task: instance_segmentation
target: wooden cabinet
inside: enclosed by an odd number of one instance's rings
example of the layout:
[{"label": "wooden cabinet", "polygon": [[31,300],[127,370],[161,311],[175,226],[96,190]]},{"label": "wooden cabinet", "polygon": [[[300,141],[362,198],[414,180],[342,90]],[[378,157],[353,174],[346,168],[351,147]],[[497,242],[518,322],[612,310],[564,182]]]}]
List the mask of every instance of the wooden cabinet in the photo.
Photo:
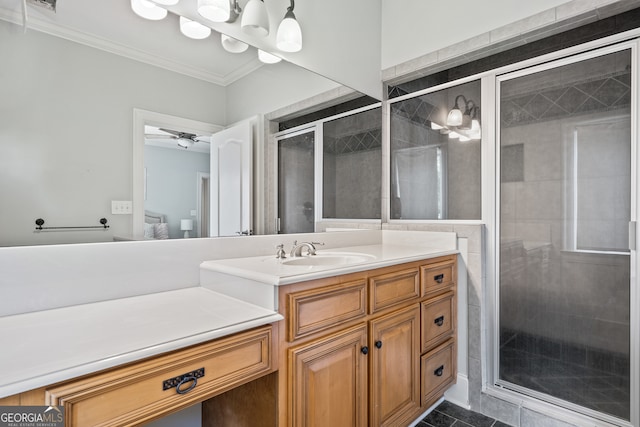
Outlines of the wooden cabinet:
[{"label": "wooden cabinet", "polygon": [[[0,403],[26,405],[44,405],[65,406],[65,425],[69,427],[120,426],[139,425],[211,398],[236,387],[265,376],[276,369],[273,341],[273,325],[268,325],[257,328],[122,366],[4,399]],[[270,425],[276,424],[274,418]],[[230,424],[216,423],[220,426]]]},{"label": "wooden cabinet", "polygon": [[290,371],[289,381],[290,409],[290,418],[293,426],[341,426],[350,427],[367,426],[367,369],[368,365],[367,350],[367,332],[365,326],[358,326],[303,345],[289,349]]},{"label": "wooden cabinet", "polygon": [[371,359],[370,380],[370,421],[372,426],[397,426],[407,424],[412,419],[405,419],[406,414],[413,414],[420,407],[419,354],[420,313],[417,304],[371,321],[370,326]]},{"label": "wooden cabinet", "polygon": [[407,426],[455,381],[455,304],[456,256],[447,256],[434,259],[283,286],[279,290],[279,307],[286,320],[281,325],[279,380],[279,426],[300,427],[323,426]]},{"label": "wooden cabinet", "polygon": [[182,350],[53,387],[47,389],[47,403],[55,406],[64,405],[66,425],[75,427],[92,426],[119,426],[140,424],[202,401],[229,389],[271,372],[273,368],[271,353],[272,327],[267,326]]}]

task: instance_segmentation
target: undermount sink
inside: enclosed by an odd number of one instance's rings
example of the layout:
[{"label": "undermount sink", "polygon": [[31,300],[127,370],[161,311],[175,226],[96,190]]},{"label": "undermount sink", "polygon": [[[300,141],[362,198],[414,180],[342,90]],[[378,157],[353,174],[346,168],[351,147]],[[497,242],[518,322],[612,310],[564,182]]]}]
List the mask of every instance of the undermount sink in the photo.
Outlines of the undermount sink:
[{"label": "undermount sink", "polygon": [[324,252],[326,253],[318,253],[315,255],[310,255],[285,259],[282,262],[283,265],[299,266],[320,266],[343,265],[359,263],[375,259],[375,257],[371,255],[358,253]]}]

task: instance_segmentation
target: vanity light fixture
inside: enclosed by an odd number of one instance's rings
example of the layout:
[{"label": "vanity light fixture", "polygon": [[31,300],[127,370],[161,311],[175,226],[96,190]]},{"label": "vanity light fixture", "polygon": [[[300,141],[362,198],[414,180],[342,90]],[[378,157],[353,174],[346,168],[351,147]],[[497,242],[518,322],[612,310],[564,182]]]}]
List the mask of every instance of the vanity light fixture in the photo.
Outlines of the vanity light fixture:
[{"label": "vanity light fixture", "polygon": [[244,10],[241,21],[241,27],[244,32],[251,35],[265,37],[269,34],[270,29],[268,13],[263,0],[249,0]]},{"label": "vanity light fixture", "polygon": [[197,10],[200,15],[209,20],[215,22],[225,22],[231,18],[231,4],[229,0],[198,0],[197,5]]},{"label": "vanity light fixture", "polygon": [[448,126],[458,126],[462,125],[463,121],[463,114],[459,107],[459,100],[462,99],[466,109],[467,100],[463,95],[459,95],[455,97],[454,105],[449,112],[447,117],[446,124]]},{"label": "vanity light fixture", "polygon": [[160,20],[164,19],[167,15],[167,10],[148,0],[131,0],[131,6],[133,11],[139,16],[146,19],[151,20]]},{"label": "vanity light fixture", "polygon": [[287,11],[277,30],[276,45],[279,50],[286,52],[299,52],[302,48],[302,33],[301,28],[294,14],[294,0],[291,0],[290,5],[287,9]]},{"label": "vanity light fixture", "polygon": [[260,49],[258,49],[258,57],[260,61],[266,64],[274,64],[280,62],[282,59],[274,55],[264,51]]},{"label": "vanity light fixture", "polygon": [[180,16],[179,23],[180,21],[180,31],[186,36],[193,39],[204,39],[208,37],[211,33],[211,29],[197,22],[184,17]]},{"label": "vanity light fixture", "polygon": [[463,142],[481,139],[481,127],[478,118],[479,108],[473,100],[467,100],[465,96],[461,94],[456,96],[453,107],[448,113],[444,126],[431,121],[431,129],[437,130],[442,134],[448,134],[449,139],[458,139]]},{"label": "vanity light fixture", "polygon": [[244,52],[249,48],[248,44],[233,38],[225,34],[221,34],[221,43],[224,49],[229,52],[234,53],[240,53]]},{"label": "vanity light fixture", "polygon": [[167,6],[171,6],[175,5],[180,1],[178,0],[153,0],[154,3]]}]

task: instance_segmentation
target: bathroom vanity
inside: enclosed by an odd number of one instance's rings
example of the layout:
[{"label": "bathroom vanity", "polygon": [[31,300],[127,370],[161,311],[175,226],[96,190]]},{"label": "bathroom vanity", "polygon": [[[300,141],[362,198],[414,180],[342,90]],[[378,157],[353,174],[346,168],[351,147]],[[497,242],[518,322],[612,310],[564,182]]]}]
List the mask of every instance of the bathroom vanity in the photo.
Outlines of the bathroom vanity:
[{"label": "bathroom vanity", "polygon": [[424,235],[388,233],[384,242],[348,247],[333,244],[313,255],[277,259],[274,254],[205,261],[200,266],[200,286],[10,316],[0,318],[3,339],[22,344],[8,348],[1,358],[0,405],[64,405],[67,426],[117,426],[141,424],[202,402],[202,426],[227,426],[380,425],[407,426],[439,398],[456,379],[457,252],[454,233],[441,233],[443,240],[424,243]]},{"label": "bathroom vanity", "polygon": [[[224,260],[202,263],[201,284],[221,292],[232,292],[261,285],[274,287],[277,298],[272,305],[285,319],[277,324],[278,379],[277,384],[278,415],[277,424],[263,424],[283,426],[325,425],[376,426],[407,426],[440,398],[448,387],[456,381],[456,303],[457,254],[434,251],[431,255],[403,247],[368,246],[364,247],[343,248],[339,251],[317,251],[319,255],[281,260],[271,257]],[[233,283],[228,289],[224,277],[235,277]]]}]

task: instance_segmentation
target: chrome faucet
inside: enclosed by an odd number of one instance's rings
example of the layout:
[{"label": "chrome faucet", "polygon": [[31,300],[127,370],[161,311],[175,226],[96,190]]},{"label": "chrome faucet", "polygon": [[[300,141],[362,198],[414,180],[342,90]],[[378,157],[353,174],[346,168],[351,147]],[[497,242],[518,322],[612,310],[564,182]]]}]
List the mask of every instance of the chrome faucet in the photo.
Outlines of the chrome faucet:
[{"label": "chrome faucet", "polygon": [[308,251],[307,255],[316,255],[316,249],[315,245],[324,245],[324,243],[316,242],[302,242],[298,245],[297,240],[293,242],[293,247],[290,253],[290,257],[298,257],[302,256],[302,249],[306,246]]}]

